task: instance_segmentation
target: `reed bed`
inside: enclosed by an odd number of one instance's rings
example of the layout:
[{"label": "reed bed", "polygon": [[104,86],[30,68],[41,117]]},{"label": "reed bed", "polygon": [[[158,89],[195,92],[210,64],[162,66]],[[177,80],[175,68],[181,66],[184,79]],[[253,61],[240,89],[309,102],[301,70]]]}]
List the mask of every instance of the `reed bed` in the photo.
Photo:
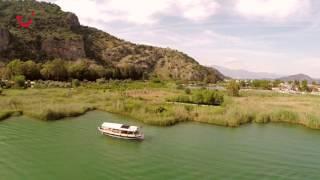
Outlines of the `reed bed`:
[{"label": "reed bed", "polygon": [[233,97],[225,96],[223,104],[219,106],[201,106],[189,104],[170,103],[166,102],[166,99],[185,94],[184,90],[178,90],[170,85],[163,88],[159,88],[154,85],[149,86],[140,82],[139,84],[127,86],[116,90],[109,86],[102,88],[82,87],[74,89],[52,88],[49,89],[5,90],[0,98],[0,120],[6,119],[17,113],[43,120],[56,120],[68,117],[78,116],[92,110],[98,110],[125,115],[147,124],[163,126],[173,125],[182,122],[193,121],[231,127],[237,127],[243,124],[252,123],[271,123],[282,122],[303,125],[310,128],[316,129],[320,129],[320,97],[315,96],[301,95],[288,95],[280,94],[268,91],[260,91],[254,90],[241,92],[241,97]]}]

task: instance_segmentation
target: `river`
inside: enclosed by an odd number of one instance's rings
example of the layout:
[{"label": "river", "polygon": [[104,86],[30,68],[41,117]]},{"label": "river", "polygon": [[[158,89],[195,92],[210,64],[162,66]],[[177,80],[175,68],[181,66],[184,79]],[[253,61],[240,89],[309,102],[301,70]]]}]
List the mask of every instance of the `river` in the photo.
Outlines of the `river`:
[{"label": "river", "polygon": [[300,126],[281,124],[269,124],[265,125],[255,124],[243,126],[239,128],[228,128],[196,123],[184,123],[170,127],[159,127],[143,125],[146,139],[142,142],[115,139],[99,134],[96,128],[104,121],[127,123],[141,125],[141,124],[123,117],[101,112],[90,112],[83,116],[54,122],[45,122],[24,117],[16,117],[0,122],[0,179],[7,180],[69,180],[74,179],[78,180],[125,179],[131,180],[136,179],[140,180],[189,179],[238,179],[320,179],[320,131],[312,130]]}]

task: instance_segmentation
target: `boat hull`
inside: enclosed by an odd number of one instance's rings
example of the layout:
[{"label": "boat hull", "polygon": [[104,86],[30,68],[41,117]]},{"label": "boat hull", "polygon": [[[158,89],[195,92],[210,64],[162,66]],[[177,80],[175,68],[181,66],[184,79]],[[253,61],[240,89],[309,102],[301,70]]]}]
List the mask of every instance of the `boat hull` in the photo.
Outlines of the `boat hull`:
[{"label": "boat hull", "polygon": [[134,136],[132,137],[124,135],[120,135],[112,134],[104,130],[99,127],[98,128],[98,132],[99,130],[101,134],[115,138],[130,140],[144,140],[144,136],[143,134],[138,136]]}]

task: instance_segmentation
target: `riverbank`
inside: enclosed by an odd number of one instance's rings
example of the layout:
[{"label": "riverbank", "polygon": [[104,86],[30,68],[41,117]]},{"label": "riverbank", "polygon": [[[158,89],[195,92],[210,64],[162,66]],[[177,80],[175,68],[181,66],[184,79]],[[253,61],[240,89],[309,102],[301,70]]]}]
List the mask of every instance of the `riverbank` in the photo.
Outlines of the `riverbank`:
[{"label": "riverbank", "polygon": [[186,121],[193,121],[231,127],[237,127],[243,124],[254,122],[258,123],[279,122],[283,122],[303,125],[310,128],[316,129],[320,129],[320,112],[318,111],[320,102],[320,97],[314,96],[291,95],[281,94],[269,91],[260,91],[254,90],[241,92],[241,97],[230,97],[225,95],[224,102],[221,106],[196,106],[192,105],[166,102],[169,98],[187,94],[184,89],[179,88],[173,83],[132,82],[116,84],[106,84],[102,86],[88,86],[71,89],[61,88],[30,89],[18,90],[12,89],[4,90],[2,96],[0,96],[0,119],[6,119],[13,115],[22,114],[31,117],[44,120],[57,120],[66,117],[72,117],[81,115],[92,110],[99,110],[128,116],[144,123],[154,125],[167,126]]}]

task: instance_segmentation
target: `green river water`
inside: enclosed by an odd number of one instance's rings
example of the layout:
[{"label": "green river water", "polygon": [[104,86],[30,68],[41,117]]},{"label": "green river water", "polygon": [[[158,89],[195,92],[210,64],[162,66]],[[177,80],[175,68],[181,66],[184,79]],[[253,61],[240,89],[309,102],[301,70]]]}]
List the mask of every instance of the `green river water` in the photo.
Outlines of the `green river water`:
[{"label": "green river water", "polygon": [[7,180],[102,180],[117,179],[140,180],[193,179],[237,179],[320,179],[320,131],[311,130],[299,126],[279,124],[260,125],[256,124],[248,125],[235,129],[195,123],[185,123],[170,127],[158,127],[143,125],[146,139],[142,142],[115,139],[100,135],[96,128],[104,121],[127,123],[141,125],[126,118],[101,112],[91,112],[83,116],[54,122],[44,122],[24,117],[16,117],[0,122],[0,180]]}]

